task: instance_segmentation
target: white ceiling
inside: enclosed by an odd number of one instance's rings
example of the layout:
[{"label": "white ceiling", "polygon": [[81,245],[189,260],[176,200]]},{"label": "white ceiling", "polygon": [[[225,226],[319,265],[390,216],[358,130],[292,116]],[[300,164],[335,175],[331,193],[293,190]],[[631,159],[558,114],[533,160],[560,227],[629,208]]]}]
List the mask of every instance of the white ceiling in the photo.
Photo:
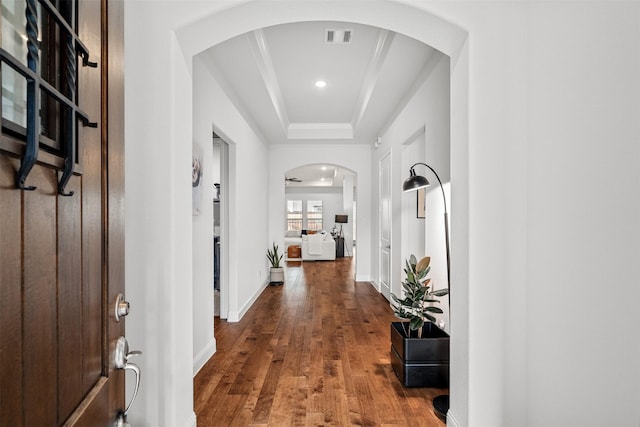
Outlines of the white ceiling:
[{"label": "white ceiling", "polygon": [[[408,100],[415,87],[426,77],[429,62],[436,59],[441,53],[411,38],[380,28],[344,22],[302,22],[268,27],[238,36],[213,47],[201,54],[204,62],[250,125],[271,144],[292,143],[340,143],[373,144]],[[326,43],[327,29],[352,31],[351,43]],[[317,89],[314,84],[319,79],[327,82],[326,88]]]},{"label": "white ceiling", "polygon": [[345,168],[333,165],[316,164],[312,164],[296,168],[288,171],[285,177],[285,187],[342,187],[343,180],[346,175],[353,175],[353,172]]}]

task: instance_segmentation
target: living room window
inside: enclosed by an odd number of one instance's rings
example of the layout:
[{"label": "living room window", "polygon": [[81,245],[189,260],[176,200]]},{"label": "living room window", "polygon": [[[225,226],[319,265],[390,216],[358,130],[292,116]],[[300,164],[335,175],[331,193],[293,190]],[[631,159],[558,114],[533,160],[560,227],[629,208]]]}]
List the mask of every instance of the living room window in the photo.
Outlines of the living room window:
[{"label": "living room window", "polygon": [[302,204],[302,200],[287,200],[287,231],[295,230],[297,231],[302,230],[303,215]]},{"label": "living room window", "polygon": [[320,200],[312,201],[314,200],[307,200],[307,229],[314,231],[321,231],[323,226],[323,202]]}]

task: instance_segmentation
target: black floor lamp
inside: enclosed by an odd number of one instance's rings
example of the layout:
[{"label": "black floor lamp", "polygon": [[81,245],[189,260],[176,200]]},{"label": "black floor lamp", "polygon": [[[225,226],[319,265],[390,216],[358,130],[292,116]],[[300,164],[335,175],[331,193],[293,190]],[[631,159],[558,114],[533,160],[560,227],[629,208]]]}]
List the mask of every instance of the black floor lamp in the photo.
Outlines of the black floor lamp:
[{"label": "black floor lamp", "polygon": [[[420,165],[426,166],[434,174],[438,181],[442,194],[444,206],[445,245],[446,249],[447,276],[447,280],[449,291],[449,316],[451,316],[450,309],[450,258],[449,235],[449,225],[446,198],[443,186],[439,176],[432,167],[424,163],[419,162],[410,167],[410,177],[406,179],[403,185],[403,191],[406,192],[416,190],[430,186],[429,181],[424,176],[416,175],[415,166]],[[441,395],[434,398],[433,403],[435,413],[440,419],[445,420],[449,407],[449,395]]]}]

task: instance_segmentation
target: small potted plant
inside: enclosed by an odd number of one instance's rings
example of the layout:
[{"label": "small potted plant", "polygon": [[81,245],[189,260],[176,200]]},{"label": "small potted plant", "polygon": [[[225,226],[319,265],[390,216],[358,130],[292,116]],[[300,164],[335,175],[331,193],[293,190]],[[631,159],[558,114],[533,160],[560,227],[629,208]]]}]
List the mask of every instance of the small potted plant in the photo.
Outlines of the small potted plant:
[{"label": "small potted plant", "polygon": [[404,269],[407,278],[402,284],[405,296],[401,298],[391,293],[394,303],[394,315],[404,321],[391,323],[391,360],[394,371],[406,387],[448,387],[449,377],[449,335],[444,331],[436,326],[434,314],[444,313],[439,307],[432,305],[441,302],[435,298],[448,295],[448,289],[433,291],[430,286],[431,280],[426,277],[430,270],[430,257],[425,257],[418,261],[412,254]]},{"label": "small potted plant", "polygon": [[284,269],[279,265],[284,255],[278,253],[278,246],[274,242],[272,248],[267,250],[267,257],[270,263],[270,285],[284,284]]}]

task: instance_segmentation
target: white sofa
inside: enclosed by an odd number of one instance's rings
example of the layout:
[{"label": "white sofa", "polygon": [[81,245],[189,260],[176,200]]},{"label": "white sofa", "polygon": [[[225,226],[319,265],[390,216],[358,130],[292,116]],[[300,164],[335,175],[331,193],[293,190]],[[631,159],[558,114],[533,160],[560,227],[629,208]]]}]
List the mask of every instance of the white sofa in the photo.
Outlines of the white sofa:
[{"label": "white sofa", "polygon": [[319,234],[305,235],[302,236],[302,243],[301,247],[302,251],[302,261],[323,260],[335,260],[336,256],[335,242],[329,233],[317,233]]}]

